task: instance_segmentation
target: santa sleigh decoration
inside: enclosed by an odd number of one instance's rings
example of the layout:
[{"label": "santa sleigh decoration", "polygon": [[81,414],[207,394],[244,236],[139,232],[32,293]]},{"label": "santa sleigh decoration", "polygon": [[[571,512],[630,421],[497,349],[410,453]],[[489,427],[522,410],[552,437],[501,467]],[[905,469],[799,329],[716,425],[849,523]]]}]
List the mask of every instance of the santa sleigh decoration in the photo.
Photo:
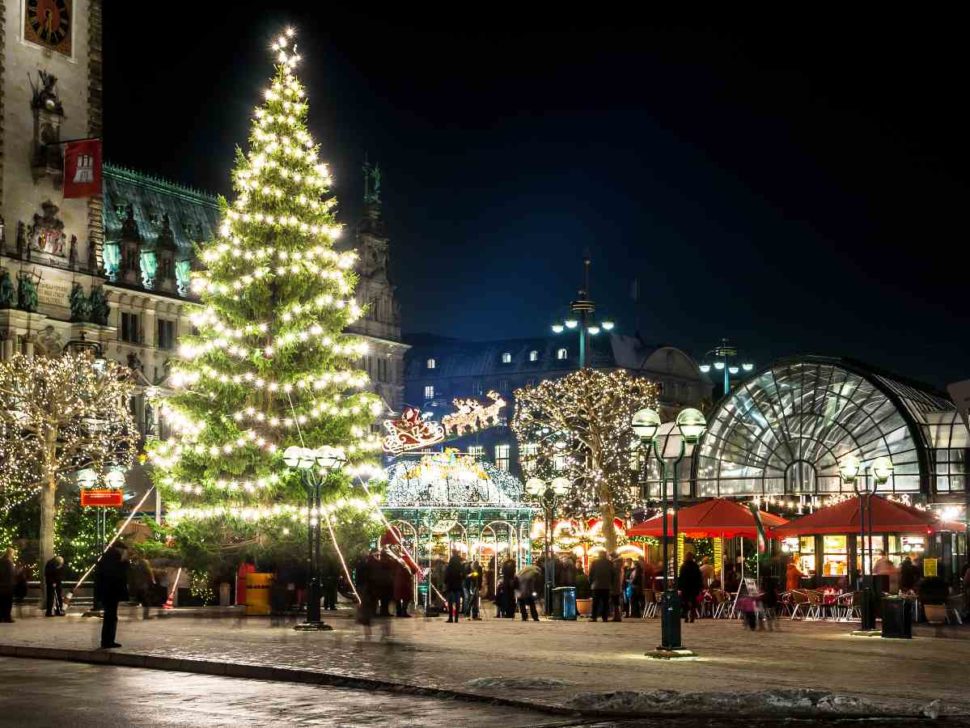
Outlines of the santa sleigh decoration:
[{"label": "santa sleigh decoration", "polygon": [[420,410],[410,407],[405,409],[401,419],[384,421],[384,427],[387,433],[383,440],[383,449],[394,456],[407,451],[419,449],[441,442],[444,438],[444,430],[440,424],[431,420],[426,420],[422,418]]}]

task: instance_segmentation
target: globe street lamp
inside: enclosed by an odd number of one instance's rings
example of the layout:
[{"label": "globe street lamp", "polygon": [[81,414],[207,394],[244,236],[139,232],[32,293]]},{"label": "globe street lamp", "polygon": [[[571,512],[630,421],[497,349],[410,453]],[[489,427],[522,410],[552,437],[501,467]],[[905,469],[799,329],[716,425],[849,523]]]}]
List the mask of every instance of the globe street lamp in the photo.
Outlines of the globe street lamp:
[{"label": "globe street lamp", "polygon": [[307,617],[305,623],[296,625],[295,629],[302,631],[321,630],[332,630],[330,626],[323,623],[321,616],[320,555],[321,543],[321,522],[324,517],[321,501],[321,486],[324,479],[331,473],[338,470],[346,461],[346,456],[341,449],[328,446],[312,449],[295,446],[286,448],[283,456],[284,462],[288,467],[299,470],[308,494],[308,581]]},{"label": "globe street lamp", "polygon": [[681,611],[680,599],[670,575],[671,568],[668,557],[667,501],[668,479],[668,463],[672,466],[674,486],[672,504],[672,538],[675,544],[674,555],[674,569],[677,563],[678,499],[679,488],[678,467],[687,452],[687,445],[694,446],[706,430],[706,419],[700,411],[692,408],[683,409],[676,418],[676,436],[672,425],[662,425],[660,416],[654,409],[646,408],[635,413],[632,419],[631,426],[646,451],[645,456],[649,459],[651,448],[659,463],[661,475],[661,511],[663,574],[663,591],[661,615],[661,644],[654,655],[667,658],[672,657],[689,656],[693,653],[682,646],[680,621]]},{"label": "globe street lamp", "polygon": [[[843,481],[852,485],[859,498],[860,526],[860,537],[858,549],[860,564],[860,590],[862,602],[860,610],[860,632],[871,632],[875,630],[876,622],[875,598],[872,583],[872,517],[871,496],[876,493],[878,486],[887,482],[893,471],[893,466],[889,457],[878,457],[864,467],[857,457],[851,454],[842,458],[839,464],[839,472]],[[869,561],[869,574],[865,574],[867,557]]]},{"label": "globe street lamp", "polygon": [[553,323],[552,327],[553,333],[560,334],[566,331],[578,331],[579,337],[579,368],[584,369],[586,365],[587,336],[597,336],[601,331],[610,332],[616,327],[612,320],[603,320],[595,323],[592,318],[596,308],[595,302],[589,298],[590,292],[590,282],[589,278],[591,259],[587,254],[584,258],[584,281],[583,288],[578,291],[578,298],[570,303],[570,314],[564,320]]},{"label": "globe street lamp", "polygon": [[555,563],[551,553],[551,531],[557,499],[568,492],[570,481],[562,477],[553,479],[549,484],[539,478],[530,478],[525,485],[526,492],[537,499],[539,503],[543,508],[545,521],[544,542],[544,560],[545,564],[544,573],[544,611],[548,617],[552,611],[552,592],[555,581]]},{"label": "globe street lamp", "polygon": [[736,365],[731,365],[728,360],[738,355],[737,347],[730,344],[727,339],[722,339],[719,345],[705,355],[713,358],[711,363],[706,362],[698,366],[702,373],[709,373],[712,369],[723,374],[723,394],[726,396],[730,390],[730,383],[731,377],[743,376],[753,371],[754,363],[746,362]]}]

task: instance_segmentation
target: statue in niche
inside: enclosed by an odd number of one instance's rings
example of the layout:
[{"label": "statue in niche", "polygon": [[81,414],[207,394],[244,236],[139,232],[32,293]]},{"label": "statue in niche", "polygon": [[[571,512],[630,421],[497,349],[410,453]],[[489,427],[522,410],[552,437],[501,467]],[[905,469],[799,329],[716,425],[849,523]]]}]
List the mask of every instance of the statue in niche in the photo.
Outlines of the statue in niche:
[{"label": "statue in niche", "polygon": [[89,301],[80,283],[74,282],[69,297],[69,302],[71,314],[71,322],[84,322],[88,321],[91,313]]},{"label": "statue in niche", "polygon": [[110,308],[104,290],[103,286],[99,285],[92,288],[88,301],[90,314],[89,319],[92,323],[103,326],[107,325]]},{"label": "statue in niche", "polygon": [[23,258],[26,247],[26,229],[24,224],[22,221],[18,221],[16,243],[16,252],[18,258]]},{"label": "statue in niche", "polygon": [[96,243],[95,239],[89,239],[88,244],[88,268],[91,273],[96,274],[99,272]]},{"label": "statue in niche", "polygon": [[38,70],[39,84],[36,86],[31,78],[30,81],[33,92],[31,106],[35,109],[41,109],[55,114],[64,115],[63,107],[55,88],[57,81],[57,77],[50,73],[43,70]]},{"label": "statue in niche", "polygon": [[64,224],[57,216],[58,206],[49,200],[41,204],[43,214],[34,213],[33,224],[30,229],[28,250],[35,249],[48,254],[64,258],[65,239]]},{"label": "statue in niche", "polygon": [[381,171],[377,164],[371,165],[366,159],[363,166],[364,178],[364,199],[365,203],[377,206],[381,205]]},{"label": "statue in niche", "polygon": [[17,308],[27,312],[36,312],[38,304],[37,284],[32,274],[21,271],[18,278]]},{"label": "statue in niche", "polygon": [[69,266],[72,270],[76,269],[77,263],[77,236],[72,234],[70,238],[69,253],[68,260]]},{"label": "statue in niche", "polygon": [[61,353],[64,345],[63,340],[60,334],[56,332],[53,326],[47,326],[43,331],[38,334],[35,341],[35,345],[47,356],[55,356]]},{"label": "statue in niche", "polygon": [[127,355],[127,364],[129,368],[135,371],[143,372],[143,364],[137,354],[132,352]]},{"label": "statue in niche", "polygon": [[14,286],[9,273],[6,269],[0,269],[0,309],[9,309],[14,305],[16,298],[16,294]]},{"label": "statue in niche", "polygon": [[129,203],[125,209],[125,217],[122,223],[122,229],[121,236],[123,240],[128,240],[140,242],[141,238],[137,223],[134,216],[133,206]]}]

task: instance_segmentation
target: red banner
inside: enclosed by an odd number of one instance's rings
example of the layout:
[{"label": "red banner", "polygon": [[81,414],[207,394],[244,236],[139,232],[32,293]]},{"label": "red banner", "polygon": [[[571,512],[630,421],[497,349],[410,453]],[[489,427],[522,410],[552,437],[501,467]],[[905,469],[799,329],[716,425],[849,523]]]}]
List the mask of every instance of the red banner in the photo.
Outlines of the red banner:
[{"label": "red banner", "polygon": [[123,504],[123,491],[116,489],[97,489],[85,488],[80,490],[81,496],[81,506],[88,507],[121,507]]},{"label": "red banner", "polygon": [[102,194],[102,158],[101,141],[96,139],[67,142],[64,157],[64,175],[63,190],[65,199],[97,196]]}]

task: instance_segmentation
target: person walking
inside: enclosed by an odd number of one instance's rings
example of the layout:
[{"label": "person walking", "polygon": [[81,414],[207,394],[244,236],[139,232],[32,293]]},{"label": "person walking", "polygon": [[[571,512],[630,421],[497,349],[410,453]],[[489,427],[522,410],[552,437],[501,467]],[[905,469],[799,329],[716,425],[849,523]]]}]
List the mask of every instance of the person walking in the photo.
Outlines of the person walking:
[{"label": "person walking", "polygon": [[544,582],[542,571],[536,566],[531,564],[525,566],[516,576],[519,591],[518,604],[521,615],[522,621],[527,621],[530,614],[533,621],[539,621],[536,600],[537,590],[541,589]]},{"label": "person walking", "polygon": [[636,559],[633,563],[628,579],[630,596],[628,616],[634,617],[638,617],[642,615],[644,610],[644,565],[642,559]]},{"label": "person walking", "polygon": [[62,585],[64,570],[64,560],[62,556],[56,555],[45,564],[44,574],[45,584],[45,617],[64,616]]},{"label": "person walking", "polygon": [[618,622],[622,621],[622,615],[624,599],[625,581],[624,560],[614,552],[612,559],[613,578],[611,584],[610,595],[612,610],[612,622]]},{"label": "person walking", "polygon": [[500,586],[501,590],[500,609],[500,616],[507,618],[513,618],[515,613],[516,605],[516,601],[515,592],[516,588],[515,567],[515,561],[510,558],[505,561],[502,565],[501,572],[502,577]]},{"label": "person walking", "polygon": [[608,621],[611,588],[614,582],[613,566],[607,552],[603,549],[590,566],[589,573],[589,578],[593,601],[592,608],[592,620],[594,623],[599,616],[604,622]]},{"label": "person walking", "polygon": [[779,603],[778,596],[777,581],[775,577],[768,572],[761,578],[761,589],[760,602],[762,609],[762,620],[759,625],[761,629],[767,628],[770,631],[775,631],[778,627],[778,607]]},{"label": "person walking", "polygon": [[482,567],[477,558],[467,568],[464,585],[466,600],[465,615],[475,621],[480,621],[481,619],[479,612],[479,597],[482,584]]},{"label": "person walking", "polygon": [[920,574],[919,570],[913,563],[909,556],[903,559],[900,569],[899,580],[899,589],[900,593],[908,593],[914,591],[920,578]]},{"label": "person walking", "polygon": [[688,552],[680,569],[677,582],[678,587],[681,592],[684,620],[693,623],[697,614],[698,599],[702,590],[702,578],[700,570],[694,559],[694,553]]},{"label": "person walking", "polygon": [[8,547],[0,559],[0,622],[13,624],[12,609],[17,572],[15,560],[15,550]]},{"label": "person walking", "polygon": [[453,552],[445,570],[444,583],[449,616],[447,623],[457,623],[460,617],[462,594],[462,589],[464,578],[462,559],[457,552]]},{"label": "person walking", "polygon": [[396,617],[406,618],[411,616],[407,610],[408,604],[413,600],[413,577],[410,568],[406,562],[402,560],[397,562],[394,574],[394,596],[396,604]]},{"label": "person walking", "polygon": [[95,577],[96,586],[103,608],[103,618],[101,638],[101,649],[122,647],[116,640],[119,602],[128,600],[128,559],[126,547],[120,542],[115,542],[102,556],[97,565]]}]

